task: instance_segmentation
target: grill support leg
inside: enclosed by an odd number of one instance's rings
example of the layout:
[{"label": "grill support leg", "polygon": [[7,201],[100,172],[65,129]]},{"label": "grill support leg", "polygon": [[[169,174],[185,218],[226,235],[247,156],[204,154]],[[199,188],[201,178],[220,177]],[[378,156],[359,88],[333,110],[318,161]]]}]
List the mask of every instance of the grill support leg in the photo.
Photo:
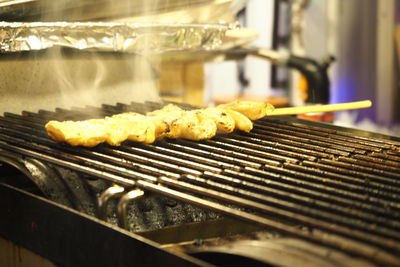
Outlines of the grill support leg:
[{"label": "grill support leg", "polygon": [[145,192],[139,189],[134,189],[123,195],[120,200],[117,206],[118,225],[123,228],[129,230],[129,225],[127,217],[127,206],[130,202],[143,196]]}]

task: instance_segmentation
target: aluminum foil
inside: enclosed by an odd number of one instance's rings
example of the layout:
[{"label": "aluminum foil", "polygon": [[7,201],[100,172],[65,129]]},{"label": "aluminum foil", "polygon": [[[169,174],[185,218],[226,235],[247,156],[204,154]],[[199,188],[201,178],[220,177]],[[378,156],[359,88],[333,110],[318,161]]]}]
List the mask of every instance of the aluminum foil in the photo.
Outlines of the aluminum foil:
[{"label": "aluminum foil", "polygon": [[157,54],[165,52],[178,51],[207,50],[215,49],[222,45],[224,36],[226,31],[236,27],[232,25],[222,24],[154,24],[132,23],[73,22],[57,22],[53,23],[43,22],[24,23],[6,22],[0,22],[0,53],[41,50],[53,47],[61,47],[72,48],[81,50],[102,51],[111,51],[146,54],[144,53]]}]

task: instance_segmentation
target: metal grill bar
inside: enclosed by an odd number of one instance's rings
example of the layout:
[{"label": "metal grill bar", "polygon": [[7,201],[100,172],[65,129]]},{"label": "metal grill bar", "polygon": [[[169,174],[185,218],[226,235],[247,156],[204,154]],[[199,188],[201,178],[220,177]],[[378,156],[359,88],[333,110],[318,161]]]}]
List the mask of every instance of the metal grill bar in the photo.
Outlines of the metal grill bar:
[{"label": "metal grill bar", "polygon": [[264,133],[259,134],[253,131],[249,133],[242,134],[251,140],[247,140],[249,141],[256,140],[254,141],[259,142],[262,144],[268,145],[268,142],[270,142],[274,145],[280,145],[284,144],[292,150],[300,149],[302,148],[312,153],[320,153],[321,157],[343,156],[347,156],[351,154],[348,152],[339,150],[328,147],[311,144],[304,142],[300,139],[295,140],[292,138],[283,138],[279,136],[276,137],[272,134],[267,137]]},{"label": "metal grill bar", "polygon": [[239,151],[235,151],[231,149],[214,146],[215,143],[210,141],[196,142],[185,140],[171,140],[170,144],[178,143],[187,146],[185,147],[197,148],[195,149],[206,151],[213,154],[220,154],[228,156],[228,162],[236,161],[239,160],[239,164],[238,162],[237,165],[242,166],[247,166],[252,167],[259,168],[264,165],[268,164],[269,165],[274,165],[276,166],[280,164],[280,161],[275,159],[270,159],[247,154]]},{"label": "metal grill bar", "polygon": [[[327,127],[313,126],[309,124],[305,125],[296,121],[292,122],[286,121],[279,121],[279,123],[289,126],[293,128],[300,129],[303,131],[308,131],[308,130],[322,134],[324,134],[328,137],[333,137],[338,139],[345,140],[352,142],[359,143],[367,145],[379,147],[385,149],[392,149],[391,145],[398,146],[398,141],[394,141],[386,137],[384,140],[362,135],[356,133],[365,133],[361,131],[354,131],[349,132],[338,130],[337,129],[341,127],[335,127],[336,129],[331,129]],[[273,122],[277,120],[271,119]]]},{"label": "metal grill bar", "polygon": [[[198,184],[202,188],[211,188],[218,192],[225,192],[230,196],[237,196],[242,200],[249,200],[249,203],[241,202],[240,205],[262,212],[276,216],[286,220],[291,220],[301,224],[305,223],[314,227],[342,234],[356,238],[364,242],[369,242],[382,245],[386,245],[388,237],[391,241],[398,240],[399,234],[394,231],[380,227],[379,235],[386,237],[382,238],[378,235],[367,233],[371,229],[360,221],[350,222],[352,219],[341,217],[331,213],[328,214],[321,210],[315,210],[297,203],[277,199],[264,194],[268,192],[258,186],[257,190],[259,193],[228,185],[212,181],[222,177],[217,176],[213,176],[214,180],[195,177],[187,176],[182,180],[186,180],[192,184]],[[349,223],[353,228],[347,228]],[[251,186],[247,184],[248,189]],[[395,250],[400,249],[397,246]],[[327,218],[330,222],[326,222]],[[336,225],[331,222],[338,223]]]},{"label": "metal grill bar", "polygon": [[[383,208],[386,210],[390,209],[390,212],[398,210],[399,204],[396,202],[385,201],[385,200],[378,198],[371,198],[366,194],[361,194],[353,193],[351,189],[348,190],[336,188],[325,184],[325,178],[320,179],[320,183],[317,176],[311,176],[303,175],[305,176],[295,177],[290,175],[294,173],[281,174],[272,172],[269,170],[260,170],[249,168],[245,168],[243,172],[246,173],[257,176],[280,181],[301,188],[312,190],[317,193],[319,193],[328,196],[333,200],[340,199],[349,199],[353,205],[370,205],[375,208]],[[277,169],[278,173],[283,169]],[[305,179],[307,178],[311,178],[311,181]],[[313,181],[314,178],[317,181]],[[299,175],[302,173],[298,173]]]},{"label": "metal grill bar", "polygon": [[[339,223],[346,224],[350,221],[353,221],[352,227],[356,225],[366,231],[370,229],[371,225],[379,222],[383,223],[379,225],[383,228],[377,229],[378,232],[382,230],[381,234],[390,238],[399,239],[399,234],[389,229],[384,229],[385,220],[381,217],[374,216],[370,214],[359,212],[353,209],[348,209],[330,203],[292,194],[288,194],[283,191],[271,190],[268,186],[264,186],[249,182],[245,182],[237,178],[233,179],[227,176],[206,174],[202,176],[205,180],[195,180],[200,183],[212,183],[214,187],[229,191],[233,194],[240,194],[246,197],[254,198],[256,201],[269,203],[273,206],[280,207],[286,211],[290,210],[297,214],[305,214],[314,218],[320,217],[322,219],[335,221]],[[398,223],[390,226],[391,227],[398,230]],[[356,213],[350,218],[346,218],[345,215]],[[363,219],[358,221],[357,217]],[[339,214],[343,215],[345,216],[337,216]],[[242,188],[239,190],[236,188]]]},{"label": "metal grill bar", "polygon": [[[378,209],[374,206],[364,202],[356,202],[340,196],[330,195],[316,191],[283,182],[277,179],[265,178],[260,175],[253,175],[242,172],[234,172],[227,170],[223,174],[229,177],[238,178],[243,184],[247,184],[247,182],[258,184],[267,187],[269,191],[268,193],[283,199],[297,199],[294,201],[303,201],[304,205],[315,206],[319,206],[323,209],[329,209],[336,213],[345,208],[348,216],[350,214],[355,217],[364,216],[363,219],[370,217],[371,218],[371,223],[378,221],[383,224],[387,223],[391,227],[399,228],[400,224],[396,219],[400,214],[400,213],[392,210],[389,212],[382,209]],[[392,220],[388,220],[384,218],[392,218]],[[346,216],[346,215],[343,211],[343,215]]]},{"label": "metal grill bar", "polygon": [[[357,149],[351,146],[347,146],[343,143],[339,144],[335,142],[328,138],[318,138],[310,134],[306,134],[298,133],[294,131],[286,131],[283,129],[277,129],[273,127],[268,127],[263,125],[262,127],[256,127],[252,132],[264,135],[262,136],[268,135],[280,138],[281,139],[286,139],[296,141],[300,143],[307,143],[321,147],[325,147],[333,149],[340,151],[351,153],[358,153],[360,154],[365,153],[364,150]],[[376,151],[380,151],[378,148]]]},{"label": "metal grill bar", "polygon": [[395,172],[399,172],[398,168],[396,168],[400,162],[399,163],[399,159],[394,159],[392,160],[388,158],[383,159],[381,158],[377,158],[372,156],[358,155],[354,155],[353,158],[357,159],[371,162],[371,161],[379,165],[384,165],[383,168],[392,170]]},{"label": "metal grill bar", "polygon": [[348,170],[361,171],[367,174],[373,174],[378,175],[382,177],[389,177],[394,178],[396,179],[391,179],[391,182],[397,184],[397,186],[400,182],[397,178],[398,178],[400,174],[392,172],[374,168],[373,165],[369,165],[368,162],[360,163],[362,162],[352,160],[351,158],[346,159],[344,158],[340,158],[337,160],[321,159],[320,161],[321,163],[325,163],[329,165],[334,166]]},{"label": "metal grill bar", "polygon": [[[90,149],[58,144],[48,138],[43,128],[44,123],[51,119],[81,119],[104,116],[125,111],[149,111],[149,106],[144,104],[122,105],[117,106],[89,107],[83,109],[30,112],[24,112],[20,115],[7,113],[0,117],[0,148],[46,161],[107,180],[125,187],[135,186],[179,199],[319,243],[342,249],[355,255],[359,255],[380,263],[398,265],[400,250],[400,196],[399,143],[392,140],[387,143],[379,139],[349,134],[344,132],[282,120],[268,119],[258,120],[252,133],[234,133],[199,142],[184,140],[169,140],[147,145],[125,142],[120,148],[103,145]],[[305,226],[309,231],[302,230],[292,224]],[[151,104],[152,108],[158,108],[158,104]]]},{"label": "metal grill bar", "polygon": [[343,168],[335,166],[336,161],[332,160],[325,160],[325,165],[320,159],[320,162],[315,162],[303,161],[303,166],[313,167],[317,169],[326,171],[326,174],[333,175],[336,173],[343,175],[349,176],[352,178],[347,179],[348,181],[353,180],[357,183],[363,184],[367,183],[372,186],[376,185],[376,187],[380,187],[384,188],[388,190],[394,190],[398,191],[398,185],[399,185],[397,180],[384,177],[359,170],[354,170],[351,168],[345,168],[348,167],[344,164],[342,164]]}]

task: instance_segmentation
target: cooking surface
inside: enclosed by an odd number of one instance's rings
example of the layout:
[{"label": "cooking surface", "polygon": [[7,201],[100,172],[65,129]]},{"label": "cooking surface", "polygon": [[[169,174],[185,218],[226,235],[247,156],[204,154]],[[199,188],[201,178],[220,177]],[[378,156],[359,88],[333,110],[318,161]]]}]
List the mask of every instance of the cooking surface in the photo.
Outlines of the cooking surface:
[{"label": "cooking surface", "polygon": [[6,113],[0,119],[0,149],[45,161],[120,185],[128,190],[137,188],[158,193],[296,237],[342,250],[352,255],[360,256],[380,264],[398,265],[400,248],[400,144],[396,138],[380,138],[319,124],[313,124],[291,118],[267,118],[256,121],[254,129],[249,133],[236,132],[228,135],[221,135],[209,140],[198,142],[186,140],[164,140],[151,145],[126,142],[118,148],[102,145],[91,149],[56,143],[47,136],[43,125],[49,120],[77,120],[103,116],[128,111],[146,112],[160,107],[157,103],[140,104],[134,103],[130,105],[119,104],[115,106],[104,105],[100,108],[91,107],[68,110],[57,109],[54,113],[42,110],[37,113],[25,112],[21,115]]}]

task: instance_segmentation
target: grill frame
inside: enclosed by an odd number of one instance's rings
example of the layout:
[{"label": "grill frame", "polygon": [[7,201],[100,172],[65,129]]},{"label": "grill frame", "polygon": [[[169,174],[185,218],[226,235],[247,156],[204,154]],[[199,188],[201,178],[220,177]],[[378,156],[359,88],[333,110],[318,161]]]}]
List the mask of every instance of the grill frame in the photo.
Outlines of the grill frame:
[{"label": "grill frame", "polygon": [[[399,170],[395,165],[399,159],[400,138],[380,135],[285,117],[274,119],[269,118],[257,121],[252,133],[236,133],[201,142],[175,140],[158,142],[155,146],[129,143],[117,148],[102,146],[94,149],[74,148],[54,143],[43,132],[44,121],[57,118],[63,120],[70,118],[83,119],[82,112],[94,112],[98,117],[128,111],[142,112],[161,107],[157,103],[137,104],[131,105],[117,104],[116,106],[104,105],[100,108],[93,107],[77,108],[71,111],[59,109],[55,112],[43,111],[36,113],[24,112],[20,115],[6,113],[0,119],[0,147],[9,151],[42,160],[110,181],[129,188],[137,187],[181,200],[303,239],[323,245],[344,250],[351,255],[364,257],[381,264],[398,265],[400,259],[393,254],[400,252],[400,228],[395,219],[400,217],[398,212],[400,205],[394,202],[400,198]],[[300,225],[306,225],[305,229],[293,227],[281,221],[287,221]],[[107,164],[98,164],[98,159],[107,159]],[[371,154],[374,161],[370,163],[365,161]],[[380,216],[387,216],[388,220],[380,219]],[[231,186],[240,184],[241,188]],[[349,205],[343,209],[340,205]],[[28,132],[32,131],[38,138]]]},{"label": "grill frame", "polygon": [[157,243],[133,233],[111,225],[95,218],[44,198],[5,184],[0,183],[0,207],[6,214],[5,218],[0,219],[0,236],[26,248],[57,264],[64,266],[128,266],[135,264],[146,266],[159,266],[163,265],[180,266],[213,266],[208,263],[182,253],[172,253],[160,247]]}]

